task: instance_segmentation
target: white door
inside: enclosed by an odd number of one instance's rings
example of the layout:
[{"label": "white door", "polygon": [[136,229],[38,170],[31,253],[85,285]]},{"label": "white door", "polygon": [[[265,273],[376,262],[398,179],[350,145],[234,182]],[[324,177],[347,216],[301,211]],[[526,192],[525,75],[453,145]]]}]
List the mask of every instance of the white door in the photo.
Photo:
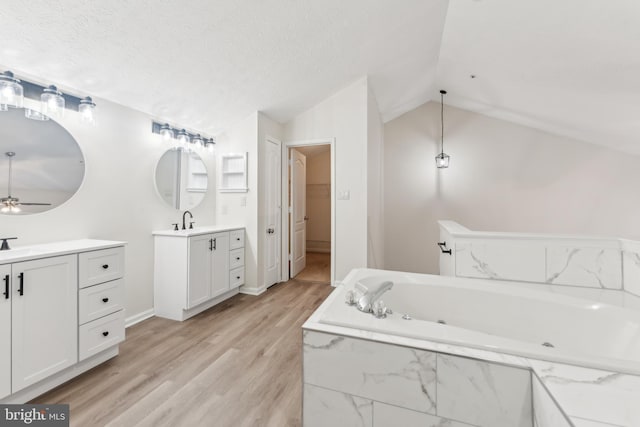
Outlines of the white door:
[{"label": "white door", "polygon": [[11,290],[11,265],[2,265],[0,268],[0,400],[11,393],[11,299],[12,295]]},{"label": "white door", "polygon": [[210,299],[211,295],[212,266],[213,244],[213,234],[189,237],[189,252],[188,257],[189,261],[188,276],[187,303],[187,308],[192,308]]},{"label": "white door", "polygon": [[302,271],[306,265],[306,156],[295,149],[291,149],[291,217],[290,221],[291,225],[291,277],[294,277]]},{"label": "white door", "polygon": [[280,267],[281,235],[280,229],[281,215],[281,142],[276,140],[266,139],[266,148],[265,195],[265,236],[265,281],[264,286],[268,287],[280,281]]},{"label": "white door", "polygon": [[215,297],[226,292],[230,289],[229,280],[229,261],[230,253],[229,249],[230,237],[229,231],[220,233],[213,234],[212,271],[211,297]]},{"label": "white door", "polygon": [[14,263],[12,268],[12,392],[14,393],[76,363],[78,359],[77,268],[77,255],[68,255],[37,260]]}]

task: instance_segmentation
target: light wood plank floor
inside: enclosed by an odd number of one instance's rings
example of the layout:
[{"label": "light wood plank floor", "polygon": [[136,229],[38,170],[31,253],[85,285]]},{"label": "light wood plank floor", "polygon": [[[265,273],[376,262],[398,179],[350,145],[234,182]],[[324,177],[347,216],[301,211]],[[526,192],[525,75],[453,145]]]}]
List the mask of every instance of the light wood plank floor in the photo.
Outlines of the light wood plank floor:
[{"label": "light wood plank floor", "polygon": [[70,403],[71,426],[217,426],[301,426],[302,324],[333,289],[328,284],[292,281],[273,286],[260,296],[238,295],[185,322],[177,322],[159,318],[153,318],[127,329],[127,338],[120,348],[120,356],[35,399],[32,403]]},{"label": "light wood plank floor", "polygon": [[296,280],[303,281],[312,281],[317,282],[330,283],[331,265],[331,257],[330,253],[326,253],[306,252],[306,266],[295,278]]}]

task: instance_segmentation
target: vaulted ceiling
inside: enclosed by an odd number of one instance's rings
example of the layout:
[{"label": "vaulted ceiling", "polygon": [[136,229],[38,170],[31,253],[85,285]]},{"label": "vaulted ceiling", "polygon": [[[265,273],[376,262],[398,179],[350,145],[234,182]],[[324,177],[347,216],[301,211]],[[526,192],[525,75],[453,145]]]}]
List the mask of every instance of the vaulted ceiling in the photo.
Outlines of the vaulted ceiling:
[{"label": "vaulted ceiling", "polygon": [[448,89],[447,104],[630,152],[640,153],[640,81],[640,3],[636,0],[321,0],[114,0],[101,2],[81,0],[31,0],[27,2],[5,2],[0,10],[0,65],[39,78],[41,83],[55,83],[65,88],[107,99],[194,129],[216,134],[257,109],[283,123],[364,75],[368,75],[385,122],[429,100],[438,98],[438,88]]}]

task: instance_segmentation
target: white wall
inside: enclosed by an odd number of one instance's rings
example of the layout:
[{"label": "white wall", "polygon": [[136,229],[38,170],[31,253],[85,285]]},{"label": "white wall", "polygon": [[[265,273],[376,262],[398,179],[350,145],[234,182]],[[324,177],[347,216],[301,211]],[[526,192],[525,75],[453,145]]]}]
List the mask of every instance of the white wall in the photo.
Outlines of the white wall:
[{"label": "white wall", "polygon": [[440,103],[428,103],[384,125],[385,223],[385,268],[438,274],[438,219],[451,219],[473,230],[537,232],[613,236],[640,239],[640,190],[640,157],[634,156],[451,107],[445,106],[445,152],[452,156],[449,169],[436,170],[434,158],[439,151],[440,125]]},{"label": "white wall", "polygon": [[350,191],[350,200],[336,200],[336,214],[335,271],[337,281],[341,279],[353,268],[367,266],[367,98],[368,84],[367,79],[363,78],[299,115],[284,126],[284,141],[301,141],[325,138],[335,138],[335,186],[337,195],[342,191]]},{"label": "white wall", "polygon": [[367,195],[367,266],[371,268],[382,268],[384,264],[384,208],[383,185],[384,181],[383,164],[383,151],[384,147],[383,134],[383,125],[375,96],[369,87],[367,99]]},{"label": "white wall", "polygon": [[330,252],[331,246],[331,153],[329,148],[327,150],[314,155],[307,156],[306,184],[307,185],[306,198],[306,208],[308,217],[306,238],[307,242],[307,251],[312,252]]},{"label": "white wall", "polygon": [[258,223],[257,215],[258,209],[258,118],[259,113],[255,112],[238,123],[226,132],[217,137],[216,152],[218,160],[218,166],[222,154],[248,152],[248,192],[242,193],[223,193],[217,192],[216,223],[233,226],[237,225],[246,227],[245,246],[245,288],[252,290],[258,288]]},{"label": "white wall", "polygon": [[[0,216],[0,236],[16,236],[20,239],[12,243],[16,247],[26,245],[82,238],[106,239],[127,241],[126,256],[126,316],[130,317],[151,309],[153,304],[153,230],[170,228],[171,224],[181,220],[181,213],[164,204],[156,192],[154,184],[155,165],[168,146],[156,135],[151,133],[151,117],[120,105],[97,99],[99,117],[97,128],[80,125],[77,112],[68,111],[60,122],[78,142],[84,155],[86,164],[85,179],[78,193],[60,207],[47,212],[26,216]],[[210,190],[200,206],[192,210],[197,225],[211,225],[214,221],[215,198]],[[203,155],[209,174],[209,189],[214,188],[215,163],[212,156]]]}]

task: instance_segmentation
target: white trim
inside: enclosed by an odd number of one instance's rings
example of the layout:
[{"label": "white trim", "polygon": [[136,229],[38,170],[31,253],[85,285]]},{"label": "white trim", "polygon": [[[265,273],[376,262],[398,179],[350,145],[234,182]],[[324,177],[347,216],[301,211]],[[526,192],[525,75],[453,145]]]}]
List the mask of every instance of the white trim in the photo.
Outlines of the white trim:
[{"label": "white trim", "polygon": [[243,294],[252,295],[252,296],[256,296],[260,295],[266,291],[266,288],[251,288],[241,287],[239,292]]},{"label": "white trim", "polygon": [[126,318],[125,321],[125,328],[129,328],[129,327],[141,322],[154,316],[155,313],[153,308],[152,308],[136,314]]},{"label": "white trim", "polygon": [[[283,165],[289,165],[289,148],[316,145],[329,145],[331,156],[331,260],[331,283],[335,283],[336,251],[336,200],[335,196],[336,180],[336,149],[335,138],[328,138],[307,140],[293,141],[283,143],[282,148],[282,153]],[[288,213],[289,193],[288,178],[289,167],[283,167],[282,186],[282,204],[286,203],[287,209],[282,209],[282,237],[281,241],[282,251],[281,257],[282,263],[281,269],[282,281],[286,281],[290,279],[289,272],[289,256],[288,249],[290,236],[289,227]]]}]

